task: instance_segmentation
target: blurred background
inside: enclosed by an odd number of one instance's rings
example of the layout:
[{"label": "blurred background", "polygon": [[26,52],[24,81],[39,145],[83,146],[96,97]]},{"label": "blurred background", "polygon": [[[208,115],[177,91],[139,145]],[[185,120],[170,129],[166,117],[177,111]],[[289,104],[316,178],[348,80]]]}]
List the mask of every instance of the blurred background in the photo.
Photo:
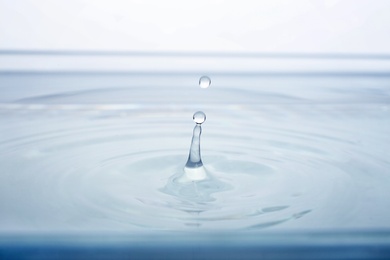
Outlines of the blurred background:
[{"label": "blurred background", "polygon": [[390,2],[386,0],[301,0],[289,1],[285,0],[231,1],[214,0],[182,1],[169,0],[165,1],[87,0],[59,0],[55,1],[33,0],[20,0],[16,1],[0,0],[0,51],[19,50],[48,50],[52,51],[65,50],[152,52],[215,52],[260,53],[351,54],[390,54]]}]

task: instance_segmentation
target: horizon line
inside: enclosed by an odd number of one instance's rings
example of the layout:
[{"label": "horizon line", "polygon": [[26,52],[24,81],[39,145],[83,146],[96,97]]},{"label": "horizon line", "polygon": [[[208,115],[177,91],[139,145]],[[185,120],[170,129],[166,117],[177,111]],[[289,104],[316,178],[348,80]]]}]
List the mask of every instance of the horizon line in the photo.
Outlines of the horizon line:
[{"label": "horizon line", "polygon": [[177,57],[213,57],[248,58],[265,58],[288,59],[357,59],[390,59],[390,54],[364,53],[305,53],[301,52],[297,53],[287,52],[220,52],[203,51],[201,52],[195,51],[129,51],[121,50],[123,51],[101,50],[39,50],[27,49],[23,50],[11,49],[0,50],[0,55],[22,55],[63,56],[153,56],[162,57],[166,56]]},{"label": "horizon line", "polygon": [[[332,71],[285,71],[275,72],[267,71],[235,72],[230,72],[214,71],[208,73],[208,75],[217,76],[236,76],[273,77],[277,76],[286,77],[303,77],[301,76],[310,77],[390,77],[390,72],[386,71],[369,72],[353,71],[338,71],[340,72]],[[100,75],[104,76],[113,75],[161,75],[168,76],[176,75],[179,73],[182,75],[202,75],[202,71],[151,71],[153,72],[145,71],[128,71],[124,70],[122,71],[88,70],[84,71],[74,70],[0,70],[0,76],[15,75],[23,74],[30,75],[40,75],[44,74],[59,75]]]}]

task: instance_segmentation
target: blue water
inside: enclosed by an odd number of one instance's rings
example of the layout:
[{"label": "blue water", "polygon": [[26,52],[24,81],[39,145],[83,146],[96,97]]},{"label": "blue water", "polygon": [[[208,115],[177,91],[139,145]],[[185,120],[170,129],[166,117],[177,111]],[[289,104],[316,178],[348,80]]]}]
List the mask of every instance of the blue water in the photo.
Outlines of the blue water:
[{"label": "blue water", "polygon": [[[209,74],[213,84],[207,89],[199,88],[199,73],[27,72],[5,72],[0,75],[1,96],[0,111],[0,233],[27,232],[89,232],[112,231],[119,232],[142,231],[225,231],[242,230],[263,231],[373,230],[390,228],[390,206],[389,138],[390,126],[390,75],[314,74]],[[187,160],[193,126],[192,115],[200,109],[207,114],[201,139],[202,159],[205,168],[216,181],[215,188],[196,182],[178,192],[172,182],[174,176],[181,173]],[[214,191],[203,196],[202,189]]]},{"label": "blue water", "polygon": [[[3,232],[26,231],[120,231],[149,229],[162,230],[234,230],[239,229],[326,230],[390,228],[388,202],[390,197],[389,152],[389,77],[324,76],[320,77],[295,76],[215,75],[209,89],[199,89],[197,75],[56,73],[15,73],[1,75],[3,90],[10,99],[1,103],[1,163],[3,170],[1,177],[1,215],[0,228]],[[205,202],[167,194],[161,191],[175,174],[182,172],[186,161],[193,128],[192,113],[201,109],[207,113],[207,121],[203,124],[202,153],[204,166],[216,179],[233,188],[216,192]]]}]

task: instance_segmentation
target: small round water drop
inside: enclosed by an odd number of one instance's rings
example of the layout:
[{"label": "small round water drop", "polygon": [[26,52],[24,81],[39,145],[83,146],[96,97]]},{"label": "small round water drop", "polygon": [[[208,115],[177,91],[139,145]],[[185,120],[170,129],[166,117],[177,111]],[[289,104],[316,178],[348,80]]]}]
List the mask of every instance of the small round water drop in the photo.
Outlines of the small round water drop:
[{"label": "small round water drop", "polygon": [[206,76],[202,76],[199,80],[199,86],[202,88],[208,88],[211,84],[211,80],[210,78]]},{"label": "small round water drop", "polygon": [[199,111],[195,113],[194,112],[193,118],[194,122],[198,124],[202,124],[206,119],[206,116],[204,112],[200,111]]}]

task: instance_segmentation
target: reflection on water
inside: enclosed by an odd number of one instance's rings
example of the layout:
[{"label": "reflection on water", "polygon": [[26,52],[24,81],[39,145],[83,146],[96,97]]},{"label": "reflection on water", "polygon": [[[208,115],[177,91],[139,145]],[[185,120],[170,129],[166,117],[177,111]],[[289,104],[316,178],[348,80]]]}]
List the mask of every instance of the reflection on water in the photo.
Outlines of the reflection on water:
[{"label": "reflection on water", "polygon": [[[8,74],[1,77],[4,94],[0,114],[0,231],[34,230],[45,231],[138,230],[151,229],[178,230],[279,229],[284,230],[362,228],[389,228],[390,177],[389,172],[390,93],[387,77],[286,77],[213,75],[213,87],[203,90],[196,86],[199,75],[134,75],[50,74],[37,76],[33,74]],[[202,135],[202,158],[207,179],[181,182],[193,125],[189,118],[200,108],[207,114],[208,120]]]}]

